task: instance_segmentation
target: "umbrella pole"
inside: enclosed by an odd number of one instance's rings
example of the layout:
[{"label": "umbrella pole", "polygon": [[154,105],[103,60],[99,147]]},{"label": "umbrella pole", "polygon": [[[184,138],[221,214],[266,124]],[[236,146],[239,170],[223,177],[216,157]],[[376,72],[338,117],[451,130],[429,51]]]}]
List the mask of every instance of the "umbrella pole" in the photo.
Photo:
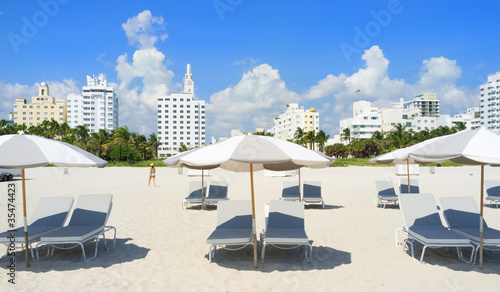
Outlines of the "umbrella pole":
[{"label": "umbrella pole", "polygon": [[254,193],[253,172],[253,164],[250,164],[250,173],[251,189],[252,209],[252,215],[253,235],[253,239],[254,245],[253,243],[254,255],[254,269],[258,268],[257,259],[257,242],[255,213],[255,204]]},{"label": "umbrella pole", "polygon": [[300,172],[300,168],[298,169],[299,181],[299,201],[302,201],[301,190],[301,179]]},{"label": "umbrella pole", "polygon": [[204,208],[204,171],[202,168],[202,190],[201,188],[202,192],[202,211]]},{"label": "umbrella pole", "polygon": [[483,270],[483,226],[484,222],[483,217],[483,204],[484,198],[483,200],[484,192],[484,163],[482,163],[481,166],[481,181],[480,202],[480,239],[479,264],[479,268]]},{"label": "umbrella pole", "polygon": [[22,180],[23,200],[23,213],[24,225],[25,245],[25,254],[27,267],[30,267],[29,256],[28,234],[27,223],[27,215],[26,200],[25,181],[25,170],[23,167],[22,172]]},{"label": "umbrella pole", "polygon": [[407,158],[407,169],[408,185],[408,193],[410,193],[410,179],[409,164],[409,158]]}]

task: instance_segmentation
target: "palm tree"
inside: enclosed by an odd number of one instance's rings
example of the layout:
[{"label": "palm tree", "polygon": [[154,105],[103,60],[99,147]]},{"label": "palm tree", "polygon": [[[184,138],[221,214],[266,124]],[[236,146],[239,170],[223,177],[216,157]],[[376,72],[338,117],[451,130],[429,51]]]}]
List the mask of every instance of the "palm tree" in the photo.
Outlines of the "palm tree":
[{"label": "palm tree", "polygon": [[350,135],[350,130],[349,128],[345,128],[342,132],[340,137],[341,139],[341,141],[348,141],[348,144],[350,144],[351,134]]},{"label": "palm tree", "polygon": [[324,144],[328,141],[329,137],[329,135],[325,135],[327,134],[322,130],[318,130],[320,131],[316,134],[316,141],[319,145],[319,151],[322,152],[323,152],[324,148]]},{"label": "palm tree", "polygon": [[405,135],[406,126],[401,124],[402,123],[399,123],[394,126],[393,131],[390,132],[388,139],[393,142],[393,144],[396,148],[400,148],[404,146],[405,144]]},{"label": "palm tree", "polygon": [[62,138],[63,138],[67,135],[71,133],[72,130],[67,123],[62,123],[61,125],[60,123],[60,127],[59,129],[61,137]]},{"label": "palm tree", "polygon": [[107,154],[108,148],[108,144],[110,136],[108,131],[104,129],[99,129],[99,132],[97,132],[91,133],[92,138],[89,140],[88,145],[88,149],[92,152],[96,154],[101,158],[105,155]]},{"label": "palm tree", "polygon": [[456,132],[462,131],[467,129],[467,127],[465,123],[460,121],[456,122],[455,121],[455,125],[452,128],[453,131]]},{"label": "palm tree", "polygon": [[380,142],[384,139],[383,135],[380,131],[376,131],[376,133],[375,131],[371,138],[376,140]]},{"label": "palm tree", "polygon": [[60,132],[60,126],[58,122],[55,120],[53,119],[49,121],[49,136],[52,140],[53,139],[57,136],[59,136]]},{"label": "palm tree", "polygon": [[303,137],[305,143],[309,145],[308,149],[314,150],[314,145],[316,141],[316,135],[314,131],[310,131],[305,135],[304,139]]},{"label": "palm tree", "polygon": [[149,142],[152,148],[153,147],[155,150],[155,158],[158,159],[158,148],[161,144],[157,139],[157,137],[155,133],[152,133],[149,137]]},{"label": "palm tree", "polygon": [[126,145],[127,149],[127,164],[129,164],[129,145],[134,143],[134,141],[132,135],[129,131],[128,127],[127,126],[123,126],[116,129],[113,134],[114,140],[119,145],[120,149],[120,161],[121,159],[121,145]]},{"label": "palm tree", "polygon": [[180,145],[179,152],[184,152],[188,150],[187,146],[183,143]]},{"label": "palm tree", "polygon": [[298,127],[295,133],[294,134],[294,142],[300,145],[303,145],[304,143],[304,139],[305,133],[302,128]]},{"label": "palm tree", "polygon": [[90,138],[89,131],[86,126],[82,125],[78,125],[75,129],[75,134],[78,141],[79,142],[84,145],[84,148],[87,144],[87,142],[89,139]]}]

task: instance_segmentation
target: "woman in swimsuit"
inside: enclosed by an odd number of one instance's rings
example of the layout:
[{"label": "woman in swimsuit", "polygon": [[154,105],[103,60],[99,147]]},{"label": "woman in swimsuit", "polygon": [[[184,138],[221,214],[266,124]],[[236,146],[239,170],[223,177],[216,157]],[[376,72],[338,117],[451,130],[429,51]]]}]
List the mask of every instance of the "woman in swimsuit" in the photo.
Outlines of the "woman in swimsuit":
[{"label": "woman in swimsuit", "polygon": [[155,187],[155,168],[153,163],[151,163],[150,166],[151,166],[150,168],[150,172],[148,186],[150,186],[150,182],[152,178],[153,179],[153,183]]}]

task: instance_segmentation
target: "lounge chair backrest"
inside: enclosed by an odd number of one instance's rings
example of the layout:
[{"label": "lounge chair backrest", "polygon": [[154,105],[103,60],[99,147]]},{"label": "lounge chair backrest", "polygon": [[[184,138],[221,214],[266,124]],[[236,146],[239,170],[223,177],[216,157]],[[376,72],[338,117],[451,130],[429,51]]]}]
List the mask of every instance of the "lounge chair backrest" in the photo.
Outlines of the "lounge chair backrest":
[{"label": "lounge chair backrest", "polygon": [[228,191],[228,183],[224,181],[211,181],[208,188],[208,196],[211,198],[223,198],[227,197]]},{"label": "lounge chair backrest", "polygon": [[288,201],[280,201],[274,200],[270,202],[269,209],[269,213],[268,224],[267,228],[305,228],[304,221],[304,202]]},{"label": "lounge chair backrest", "polygon": [[496,180],[485,180],[484,182],[484,186],[486,190],[488,196],[500,197],[500,181]]},{"label": "lounge chair backrest", "polygon": [[217,211],[217,227],[228,228],[252,228],[252,205],[250,200],[226,200],[218,202]]},{"label": "lounge chair backrest", "polygon": [[70,220],[69,225],[105,225],[107,221],[112,205],[112,194],[94,194],[90,195],[80,195],[78,199]]},{"label": "lounge chair backrest", "polygon": [[442,225],[442,224],[437,208],[436,203],[432,194],[400,194],[399,197],[400,208],[403,218],[406,229],[414,225]]},{"label": "lounge chair backrest", "polygon": [[392,181],[376,181],[376,187],[378,195],[383,196],[396,196],[396,193]]},{"label": "lounge chair backrest", "polygon": [[62,226],[66,220],[69,213],[73,204],[74,199],[71,197],[41,197],[31,217],[30,218],[29,225],[38,226]]},{"label": "lounge chair backrest", "polygon": [[284,181],[282,184],[282,197],[298,197],[299,195],[299,186],[298,182],[294,181]]},{"label": "lounge chair backrest", "polygon": [[473,197],[448,197],[444,198],[439,198],[441,208],[447,224],[451,228],[479,228],[479,210]]},{"label": "lounge chair backrest", "polygon": [[319,181],[304,181],[303,188],[303,193],[304,197],[321,197],[321,182]]},{"label": "lounge chair backrest", "polygon": [[[188,197],[191,198],[201,198],[202,196],[202,185],[201,181],[191,181],[189,184],[189,192]],[[205,193],[205,197],[207,195],[206,192],[206,188],[204,189]]]},{"label": "lounge chair backrest", "polygon": [[[410,193],[418,193],[420,192],[419,188],[419,184],[417,179],[410,179]],[[400,183],[400,193],[408,193],[408,179],[406,178],[401,178]]]}]

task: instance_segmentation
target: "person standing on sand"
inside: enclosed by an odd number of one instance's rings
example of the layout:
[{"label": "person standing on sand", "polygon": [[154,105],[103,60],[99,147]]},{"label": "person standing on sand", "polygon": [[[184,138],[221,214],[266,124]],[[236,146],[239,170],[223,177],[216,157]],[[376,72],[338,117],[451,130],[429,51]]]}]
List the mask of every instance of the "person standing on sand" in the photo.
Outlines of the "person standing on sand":
[{"label": "person standing on sand", "polygon": [[155,187],[155,168],[153,163],[151,163],[150,166],[150,173],[149,177],[148,188],[150,185],[151,179],[153,179],[153,183]]}]

